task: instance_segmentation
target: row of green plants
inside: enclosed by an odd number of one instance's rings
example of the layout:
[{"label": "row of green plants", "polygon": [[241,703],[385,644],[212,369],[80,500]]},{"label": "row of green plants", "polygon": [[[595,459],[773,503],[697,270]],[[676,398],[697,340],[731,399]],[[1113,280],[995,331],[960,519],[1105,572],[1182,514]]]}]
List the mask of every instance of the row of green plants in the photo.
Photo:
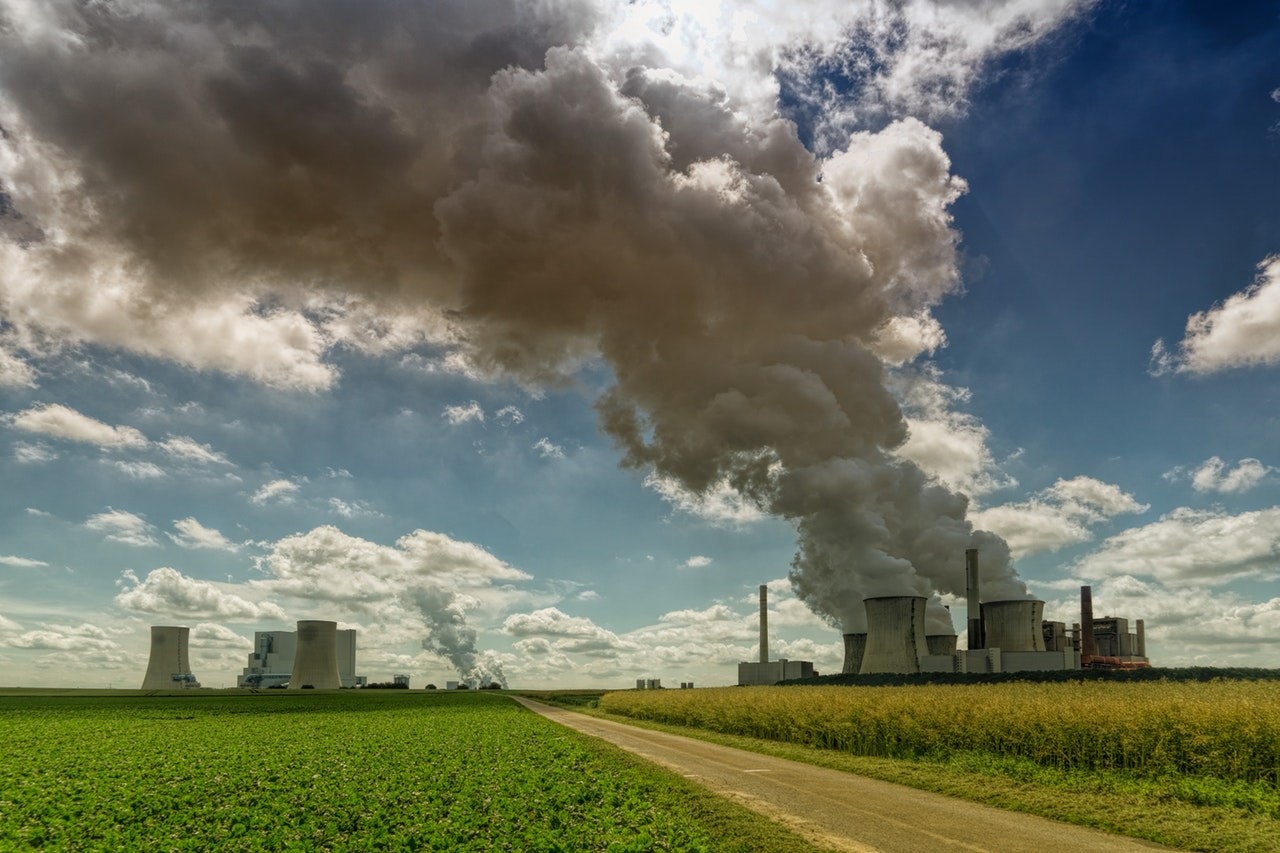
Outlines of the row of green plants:
[{"label": "row of green plants", "polygon": [[626,691],[606,694],[600,701],[601,710],[637,719],[882,757],[945,760],[955,755],[975,753],[1028,760],[1038,765],[1069,771],[1119,770],[1145,777],[1195,776],[1275,787],[1280,779],[1280,681],[1252,681],[1109,683],[1088,681],[1057,684],[1013,683],[978,685],[874,687],[779,687],[711,689],[692,691]]},{"label": "row of green plants", "polygon": [[532,714],[499,694],[357,691],[298,695],[273,691],[257,695],[121,697],[0,697],[0,849],[169,850],[453,850],[575,851],[724,850],[685,782]]}]

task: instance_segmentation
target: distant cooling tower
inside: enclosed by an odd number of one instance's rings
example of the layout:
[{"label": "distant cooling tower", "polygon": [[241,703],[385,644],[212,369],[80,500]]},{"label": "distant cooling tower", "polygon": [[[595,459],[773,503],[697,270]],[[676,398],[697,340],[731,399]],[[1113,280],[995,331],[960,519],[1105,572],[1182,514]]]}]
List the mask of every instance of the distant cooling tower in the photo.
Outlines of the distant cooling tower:
[{"label": "distant cooling tower", "polygon": [[982,606],[984,640],[987,648],[998,648],[1005,652],[1045,652],[1042,621],[1044,602],[1035,600],[1012,600],[1006,601],[984,602]]},{"label": "distant cooling tower", "polygon": [[863,660],[867,641],[867,633],[848,633],[843,635],[844,643],[844,661],[841,674],[858,674]]},{"label": "distant cooling tower", "polygon": [[877,673],[919,673],[919,657],[928,652],[924,632],[926,608],[926,598],[918,596],[871,597],[864,600],[868,624],[866,647],[860,670],[862,674]]},{"label": "distant cooling tower", "polygon": [[337,689],[341,687],[336,646],[337,623],[332,621],[305,620],[297,622],[297,643],[293,667],[289,685],[290,689],[309,687],[316,689]]},{"label": "distant cooling tower", "polygon": [[188,656],[189,627],[179,626],[152,626],[149,662],[142,686],[144,690],[164,689],[200,686],[190,668]]},{"label": "distant cooling tower", "polygon": [[928,655],[952,655],[955,653],[957,644],[957,635],[953,634],[936,634],[925,636]]}]

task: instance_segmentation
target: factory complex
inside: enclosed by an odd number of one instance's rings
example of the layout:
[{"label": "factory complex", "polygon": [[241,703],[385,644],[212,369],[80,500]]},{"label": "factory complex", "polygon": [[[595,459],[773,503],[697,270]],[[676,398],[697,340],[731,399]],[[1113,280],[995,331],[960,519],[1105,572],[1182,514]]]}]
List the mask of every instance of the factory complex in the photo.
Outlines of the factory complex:
[{"label": "factory complex", "polygon": [[[1081,587],[1081,622],[1072,625],[1043,619],[1044,602],[1032,599],[981,601],[977,549],[966,552],[966,583],[968,599],[967,649],[957,649],[957,634],[925,634],[927,598],[913,595],[870,597],[864,600],[868,631],[844,634],[843,674],[920,673],[988,673],[1069,670],[1085,668],[1147,668],[1144,620],[1137,620],[1131,633],[1128,619],[1113,617],[1093,618],[1091,587]],[[763,685],[818,675],[810,661],[769,660],[767,632],[767,587],[760,586],[760,660],[738,664],[738,685]]]}]

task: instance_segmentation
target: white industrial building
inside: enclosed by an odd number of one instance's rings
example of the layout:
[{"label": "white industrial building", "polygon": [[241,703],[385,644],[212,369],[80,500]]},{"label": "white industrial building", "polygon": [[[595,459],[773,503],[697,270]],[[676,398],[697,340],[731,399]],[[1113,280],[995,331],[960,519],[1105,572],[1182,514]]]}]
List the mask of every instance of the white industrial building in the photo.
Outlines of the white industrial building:
[{"label": "white industrial building", "polygon": [[[288,684],[292,679],[298,643],[298,631],[255,631],[253,651],[249,654],[247,665],[237,679],[237,685],[241,687],[276,687]],[[356,675],[356,631],[352,629],[336,630],[334,639],[337,661],[338,676],[342,688],[362,686],[366,683],[366,677]]]}]

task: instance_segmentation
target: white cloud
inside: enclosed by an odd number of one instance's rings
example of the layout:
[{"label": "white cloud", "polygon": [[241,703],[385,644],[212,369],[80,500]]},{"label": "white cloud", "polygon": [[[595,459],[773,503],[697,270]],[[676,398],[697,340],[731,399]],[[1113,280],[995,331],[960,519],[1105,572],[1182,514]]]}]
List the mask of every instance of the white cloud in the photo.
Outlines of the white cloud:
[{"label": "white cloud", "polygon": [[495,417],[503,424],[508,426],[517,425],[523,422],[525,418],[522,412],[514,405],[509,405],[500,409],[495,413]]},{"label": "white cloud", "polygon": [[1239,494],[1250,490],[1258,485],[1276,470],[1253,458],[1241,459],[1233,469],[1221,457],[1213,456],[1208,459],[1190,474],[1193,489],[1202,492],[1214,492],[1228,494]]},{"label": "white cloud", "polygon": [[473,421],[482,423],[486,420],[484,410],[477,401],[473,400],[464,405],[454,405],[446,406],[443,410],[442,416],[452,424],[456,426]]},{"label": "white cloud", "polygon": [[1253,284],[1207,310],[1193,314],[1188,318],[1184,335],[1175,352],[1169,351],[1162,340],[1157,340],[1152,349],[1151,372],[1155,375],[1178,373],[1202,375],[1220,372],[1231,368],[1280,364],[1280,255],[1271,255],[1258,264],[1258,274]]},{"label": "white cloud", "polygon": [[700,555],[696,555],[688,558],[682,565],[683,568],[701,568],[710,565],[714,560],[709,557]]},{"label": "white cloud", "polygon": [[476,381],[487,381],[491,377],[476,365],[465,353],[459,350],[453,350],[439,357],[430,358],[414,353],[407,354],[400,361],[401,366],[406,369],[427,374],[440,374],[461,376]]},{"label": "white cloud", "polygon": [[717,526],[740,527],[765,519],[765,513],[733,488],[726,480],[715,484],[704,494],[698,495],[686,489],[675,479],[650,472],[643,484],[656,492],[676,509]]},{"label": "white cloud", "polygon": [[165,440],[159,443],[160,448],[171,456],[193,462],[208,464],[231,465],[226,456],[212,449],[209,445],[200,443],[190,437],[182,436],[168,436]]},{"label": "white cloud", "polygon": [[298,483],[285,479],[277,479],[262,485],[249,499],[255,504],[262,505],[270,502],[291,503],[299,490]]},{"label": "white cloud", "polygon": [[58,454],[47,445],[40,443],[15,442],[13,446],[13,452],[16,463],[29,465],[42,464],[58,458]]},{"label": "white cloud", "polygon": [[253,602],[225,589],[222,585],[189,577],[170,567],[153,569],[142,582],[131,572],[123,573],[124,580],[133,584],[115,596],[114,601],[117,606],[130,611],[163,615],[243,621],[268,619],[285,621],[287,617],[282,608],[271,602]]},{"label": "white cloud", "polygon": [[103,628],[87,623],[74,626],[59,624],[49,624],[37,629],[0,638],[0,645],[23,649],[59,651],[73,651],[81,653],[119,653],[120,647]]},{"label": "white cloud", "polygon": [[949,386],[942,381],[940,372],[931,364],[918,369],[896,372],[890,383],[902,403],[908,426],[908,440],[895,451],[952,489],[974,497],[1017,485],[1017,481],[1001,471],[988,446],[990,432],[975,416],[954,409],[970,400],[968,389]]},{"label": "white cloud", "polygon": [[242,650],[252,649],[253,642],[225,626],[216,623],[202,622],[192,628],[190,634],[191,646],[205,648],[220,648]]},{"label": "white cloud", "polygon": [[227,539],[222,533],[215,529],[205,527],[192,516],[181,520],[174,521],[174,527],[178,534],[167,534],[171,540],[182,547],[192,549],[201,549],[222,550],[234,552],[240,547]]},{"label": "white cloud", "polygon": [[597,591],[588,589],[577,594],[576,599],[583,601],[593,601],[600,600],[601,596]]},{"label": "white cloud", "polygon": [[891,318],[876,331],[872,344],[875,353],[890,364],[899,365],[909,363],[923,354],[931,355],[938,349],[945,347],[947,342],[945,332],[940,323],[930,314],[925,312],[915,316],[900,316]]},{"label": "white cloud", "polygon": [[1114,485],[1089,477],[1079,476],[1068,480],[1060,479],[1052,486],[1034,495],[1028,500],[974,510],[968,515],[975,527],[996,533],[1007,541],[1015,557],[1058,550],[1069,545],[1087,541],[1094,537],[1090,527],[1121,515],[1145,512],[1149,507]]},{"label": "white cloud", "polygon": [[107,540],[138,547],[158,547],[160,543],[154,537],[155,528],[142,517],[133,513],[108,507],[106,511],[93,515],[86,520],[84,525],[87,529],[106,534]]},{"label": "white cloud", "polygon": [[0,616],[0,631],[11,632],[18,632],[22,630],[21,625],[1,615]]},{"label": "white cloud", "polygon": [[1223,510],[1201,510],[1178,508],[1150,524],[1124,531],[1105,540],[1097,550],[1083,557],[1072,566],[1072,571],[1084,577],[1099,578],[1127,575],[1135,577],[1153,577],[1168,585],[1195,583],[1214,587],[1241,578],[1280,578],[1280,506],[1267,509],[1231,515]]},{"label": "white cloud", "polygon": [[532,447],[539,452],[540,458],[558,459],[562,459],[565,455],[563,448],[553,443],[548,438],[544,437],[538,440]]},{"label": "white cloud", "polygon": [[381,513],[371,508],[366,501],[358,500],[348,502],[332,496],[328,501],[329,508],[336,514],[344,518],[373,517],[383,517]]},{"label": "white cloud", "polygon": [[0,340],[0,388],[28,388],[35,387],[35,370],[24,360],[5,346]]},{"label": "white cloud", "polygon": [[130,478],[139,480],[156,479],[166,476],[166,471],[153,463],[142,461],[127,461],[117,460],[112,464]]},{"label": "white cloud", "polygon": [[46,404],[25,410],[10,417],[11,426],[23,431],[90,444],[109,449],[146,446],[149,442],[140,431],[128,426],[111,426],[60,404]]},{"label": "white cloud", "polygon": [[0,564],[8,565],[19,568],[32,568],[47,567],[49,564],[43,561],[15,556],[0,556]]}]

